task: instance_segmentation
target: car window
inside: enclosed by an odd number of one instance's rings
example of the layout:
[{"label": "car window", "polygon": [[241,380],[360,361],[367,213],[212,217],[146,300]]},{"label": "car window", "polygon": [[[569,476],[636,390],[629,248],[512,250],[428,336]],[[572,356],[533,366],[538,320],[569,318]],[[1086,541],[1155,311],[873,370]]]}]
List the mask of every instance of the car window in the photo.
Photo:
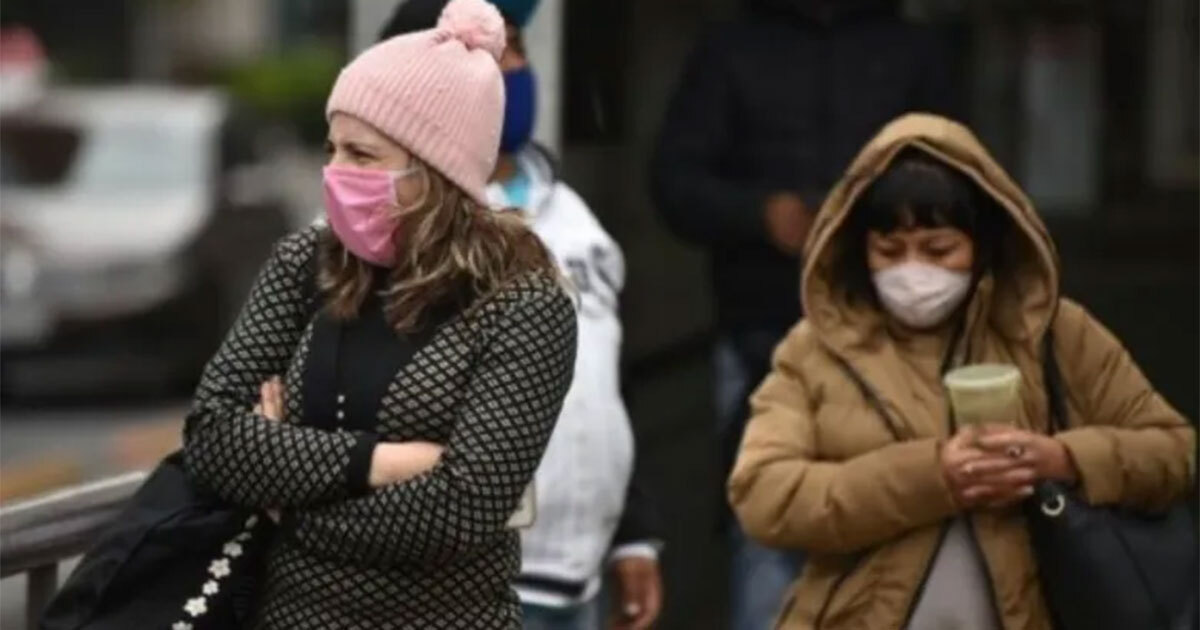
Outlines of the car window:
[{"label": "car window", "polygon": [[72,174],[73,185],[85,190],[117,191],[156,190],[203,186],[210,157],[205,138],[199,130],[159,125],[113,123],[88,129]]},{"label": "car window", "polygon": [[4,185],[49,186],[63,183],[68,177],[81,145],[82,135],[79,130],[68,126],[27,119],[6,117],[0,123],[0,182]]}]

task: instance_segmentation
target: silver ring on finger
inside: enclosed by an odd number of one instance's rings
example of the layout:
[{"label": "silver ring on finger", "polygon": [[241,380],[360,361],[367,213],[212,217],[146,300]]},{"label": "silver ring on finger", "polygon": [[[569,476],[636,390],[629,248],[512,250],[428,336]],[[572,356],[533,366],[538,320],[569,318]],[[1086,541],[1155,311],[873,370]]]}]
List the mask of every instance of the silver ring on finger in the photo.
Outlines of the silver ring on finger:
[{"label": "silver ring on finger", "polygon": [[1008,457],[1012,459],[1019,459],[1023,457],[1026,451],[1024,445],[1010,445],[1005,452]]}]

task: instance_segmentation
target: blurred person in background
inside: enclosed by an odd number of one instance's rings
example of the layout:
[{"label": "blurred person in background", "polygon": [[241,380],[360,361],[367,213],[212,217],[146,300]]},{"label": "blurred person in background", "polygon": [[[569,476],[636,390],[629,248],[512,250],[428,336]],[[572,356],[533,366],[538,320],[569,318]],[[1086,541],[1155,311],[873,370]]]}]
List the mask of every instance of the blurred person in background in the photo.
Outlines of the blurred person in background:
[{"label": "blurred person in background", "polygon": [[[886,127],[860,154],[817,216],[804,275],[805,316],[776,350],[773,369],[752,397],[752,414],[729,485],[729,499],[746,532],[766,545],[807,552],[806,566],[781,614],[780,628],[968,628],[980,630],[1052,628],[1020,505],[1040,479],[1078,485],[1087,503],[1153,511],[1170,505],[1187,492],[1195,434],[1189,423],[1154,390],[1117,339],[1079,305],[1061,296],[1056,248],[1031,202],[965,127],[934,115],[909,115]],[[1020,401],[1007,425],[957,427],[941,384],[944,372],[960,365],[985,362],[1012,364],[1022,373]],[[1044,343],[1051,339],[1073,427],[1050,436],[1050,401],[1043,385]]]},{"label": "blurred person in background", "polygon": [[185,427],[184,458],[190,476],[226,501],[283,516],[270,552],[254,628],[520,628],[520,611],[512,583],[519,558],[519,535],[508,525],[543,453],[570,383],[575,353],[575,311],[550,254],[518,216],[490,211],[484,190],[495,165],[503,117],[503,78],[498,65],[505,45],[504,21],[494,7],[480,0],[452,0],[433,29],[393,38],[366,50],[342,70],[327,101],[329,161],[323,172],[328,226],[316,224],[282,240],[265,267],[238,320],[204,373]]},{"label": "blurred person in background", "polygon": [[[944,43],[931,31],[901,22],[896,3],[885,0],[745,0],[745,17],[705,35],[692,54],[665,117],[652,167],[652,197],[672,232],[710,252],[718,338],[714,354],[716,433],[722,456],[722,478],[729,469],[748,416],[746,401],[751,390],[768,371],[770,352],[800,315],[798,258],[818,206],[857,150],[886,122],[908,110],[954,113],[955,92]],[[758,630],[767,626],[799,564],[798,554],[768,550],[747,539],[727,517],[732,548],[732,628]]]},{"label": "blurred person in background", "polygon": [[[536,517],[531,527],[522,529],[522,568],[516,583],[527,630],[584,630],[602,627],[607,617],[600,591],[604,569],[610,570],[614,628],[646,629],[656,620],[663,602],[658,553],[661,544],[656,516],[639,479],[634,478],[634,439],[620,391],[620,349],[622,333],[618,314],[619,296],[624,280],[623,253],[577,193],[557,177],[554,156],[532,140],[536,113],[536,77],[527,60],[521,31],[538,5],[533,0],[502,0],[495,3],[506,20],[507,46],[499,64],[504,75],[506,96],[499,158],[486,192],[494,208],[517,208],[548,248],[579,294],[577,354],[574,379],[535,479]],[[381,39],[427,28],[434,23],[446,0],[408,0],[402,3],[382,30]]]}]

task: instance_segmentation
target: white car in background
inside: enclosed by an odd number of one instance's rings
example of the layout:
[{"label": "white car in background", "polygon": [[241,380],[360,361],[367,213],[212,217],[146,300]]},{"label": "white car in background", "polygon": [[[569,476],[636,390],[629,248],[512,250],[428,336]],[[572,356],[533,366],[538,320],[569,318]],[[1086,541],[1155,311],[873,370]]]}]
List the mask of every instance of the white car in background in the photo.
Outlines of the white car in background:
[{"label": "white car in background", "polygon": [[230,321],[273,241],[286,230],[286,218],[278,202],[246,192],[240,173],[254,168],[236,148],[249,134],[231,130],[230,106],[222,92],[206,89],[124,86],[108,88],[52,88],[33,106],[5,114],[0,126],[0,391],[6,399],[29,396],[59,398],[98,394],[125,395],[187,389]]}]

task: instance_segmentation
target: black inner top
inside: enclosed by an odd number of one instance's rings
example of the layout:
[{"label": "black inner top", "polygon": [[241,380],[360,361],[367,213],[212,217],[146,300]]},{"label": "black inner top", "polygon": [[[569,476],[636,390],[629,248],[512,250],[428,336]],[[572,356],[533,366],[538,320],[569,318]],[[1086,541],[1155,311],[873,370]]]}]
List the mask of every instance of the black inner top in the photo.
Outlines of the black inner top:
[{"label": "black inner top", "polygon": [[[315,317],[308,359],[303,376],[303,424],[328,430],[346,430],[374,438],[380,405],[391,382],[421,348],[431,340],[438,328],[457,311],[450,305],[432,309],[427,321],[417,330],[409,333],[397,333],[387,321],[379,292],[386,285],[387,273],[376,269],[371,289],[356,318],[340,322],[323,308]],[[360,453],[355,453],[350,482],[359,490],[365,490],[367,469],[376,439],[365,439]]]}]

